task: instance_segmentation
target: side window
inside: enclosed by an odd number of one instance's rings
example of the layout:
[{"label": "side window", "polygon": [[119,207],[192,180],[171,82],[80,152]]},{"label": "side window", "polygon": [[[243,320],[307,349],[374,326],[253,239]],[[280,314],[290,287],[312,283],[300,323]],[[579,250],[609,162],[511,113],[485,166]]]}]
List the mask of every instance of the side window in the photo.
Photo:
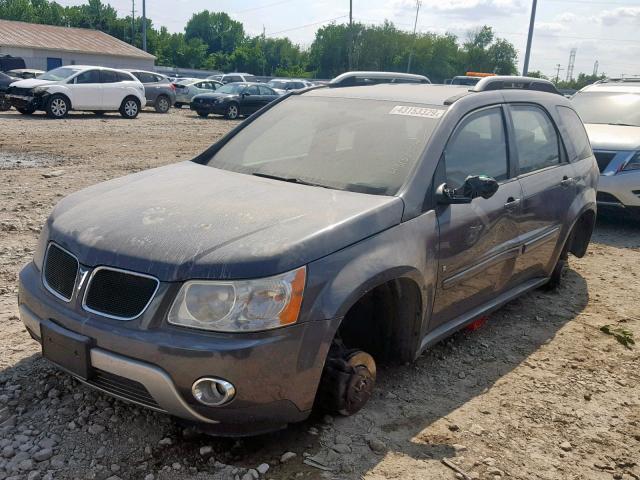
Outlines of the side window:
[{"label": "side window", "polygon": [[108,70],[102,70],[101,73],[101,83],[114,83],[119,82],[118,76],[117,72],[112,71]]},{"label": "side window", "polygon": [[215,90],[215,84],[214,84],[211,82],[203,82],[203,88],[207,89],[208,90]]},{"label": "side window", "polygon": [[460,124],[449,141],[444,153],[446,169],[446,177],[448,186],[452,188],[459,188],[469,175],[486,175],[499,181],[508,178],[508,160],[507,147],[502,110],[498,108],[492,108],[468,115]]},{"label": "side window", "polygon": [[252,85],[247,88],[244,93],[247,93],[251,95],[260,95],[260,92],[257,85]]},{"label": "side window", "polygon": [[205,88],[204,86],[204,82],[198,82],[197,84],[196,82],[193,86],[200,89],[204,89]]},{"label": "side window", "polygon": [[241,82],[242,80],[241,76],[231,75],[225,77],[225,81],[226,83]]},{"label": "side window", "polygon": [[559,139],[556,131],[549,117],[541,108],[533,106],[514,105],[510,107],[515,133],[515,144],[518,152],[519,168],[520,173],[526,173],[559,164],[561,160]]},{"label": "side window", "polygon": [[573,147],[575,156],[574,160],[579,160],[590,156],[592,152],[589,140],[583,124],[581,120],[575,111],[568,107],[562,106],[558,106],[557,109],[560,116],[566,137],[568,137],[564,140],[570,142]]},{"label": "side window", "polygon": [[90,70],[85,72],[84,72],[77,76],[74,80],[74,84],[95,84],[100,83],[100,74],[98,70]]},{"label": "side window", "polygon": [[258,86],[260,93],[260,95],[275,95],[275,92],[273,91],[269,88],[265,86],[259,85],[261,86]]},{"label": "side window", "polygon": [[132,75],[122,72],[113,72],[116,74],[118,83],[119,82],[129,81],[133,81],[136,80],[130,76]]}]

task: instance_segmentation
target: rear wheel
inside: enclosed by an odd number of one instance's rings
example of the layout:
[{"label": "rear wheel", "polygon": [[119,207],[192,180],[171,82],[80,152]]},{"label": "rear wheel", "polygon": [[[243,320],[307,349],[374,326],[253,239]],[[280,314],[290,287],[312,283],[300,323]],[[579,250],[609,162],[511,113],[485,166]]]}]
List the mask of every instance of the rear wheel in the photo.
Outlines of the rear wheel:
[{"label": "rear wheel", "polygon": [[226,118],[233,120],[237,119],[239,116],[239,108],[238,104],[234,103],[231,103],[227,108],[225,114]]},{"label": "rear wheel", "polygon": [[169,110],[171,105],[170,100],[166,95],[162,95],[158,96],[155,102],[154,109],[155,107],[156,112],[161,113],[167,113]]},{"label": "rear wheel", "polygon": [[372,395],[376,379],[376,365],[372,356],[362,350],[350,350],[336,342],[332,347],[326,362],[318,394],[318,406],[333,413],[348,416],[356,413],[365,405]]},{"label": "rear wheel", "polygon": [[140,109],[140,102],[137,98],[133,97],[126,97],[123,101],[119,110],[121,116],[125,118],[132,119],[136,118],[139,113]]},{"label": "rear wheel", "polygon": [[68,113],[70,106],[68,99],[62,95],[56,94],[50,97],[47,102],[45,109],[47,114],[50,118],[54,118],[59,119],[64,118]]},{"label": "rear wheel", "polygon": [[553,291],[557,290],[560,286],[568,263],[568,259],[569,247],[570,239],[568,239],[565,244],[556,264],[552,272],[548,282],[543,286],[544,290]]},{"label": "rear wheel", "polygon": [[208,112],[202,111],[196,111],[197,115],[203,118],[207,118],[208,116]]},{"label": "rear wheel", "polygon": [[36,109],[32,108],[20,108],[16,107],[16,110],[20,113],[26,115],[30,115],[34,113]]}]

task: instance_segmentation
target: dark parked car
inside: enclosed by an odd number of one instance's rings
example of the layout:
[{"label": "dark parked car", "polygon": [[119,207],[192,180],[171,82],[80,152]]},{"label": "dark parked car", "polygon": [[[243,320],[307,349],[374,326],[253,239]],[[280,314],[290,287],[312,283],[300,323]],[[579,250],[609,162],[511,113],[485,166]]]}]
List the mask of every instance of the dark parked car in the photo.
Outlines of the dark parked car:
[{"label": "dark parked car", "polygon": [[176,88],[168,78],[164,75],[147,71],[135,70],[127,70],[137,78],[145,86],[145,94],[148,106],[153,106],[158,113],[167,113],[176,100]]},{"label": "dark parked car", "polygon": [[264,84],[258,83],[230,83],[219,88],[213,93],[205,93],[194,96],[190,104],[191,110],[195,110],[199,116],[204,117],[211,113],[223,115],[227,118],[231,119],[235,119],[242,115],[247,115],[253,113],[280,97],[279,93]]},{"label": "dark parked car", "polygon": [[5,111],[11,109],[11,103],[9,99],[5,95],[8,89],[10,84],[18,80],[18,79],[12,77],[4,73],[0,72],[0,111]]},{"label": "dark parked car", "polygon": [[436,342],[529,290],[559,285],[569,253],[584,256],[594,227],[598,170],[581,121],[566,98],[537,90],[555,91],[552,85],[534,79],[496,77],[480,81],[475,88],[427,85],[381,85],[343,89],[319,88],[282,96],[193,160],[120,177],[72,194],[58,204],[44,226],[33,259],[20,273],[19,306],[21,317],[31,335],[42,343],[43,356],[85,383],[120,398],[208,426],[209,432],[229,435],[264,432],[308,417],[313,405],[347,415],[359,410],[373,393],[377,361],[410,361]]}]

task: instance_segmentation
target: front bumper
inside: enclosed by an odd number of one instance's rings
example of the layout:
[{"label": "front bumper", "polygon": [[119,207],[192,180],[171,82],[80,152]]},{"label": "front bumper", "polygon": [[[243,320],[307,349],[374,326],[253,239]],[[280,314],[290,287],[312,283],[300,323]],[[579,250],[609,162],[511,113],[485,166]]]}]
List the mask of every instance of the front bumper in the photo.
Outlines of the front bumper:
[{"label": "front bumper", "polygon": [[10,94],[7,94],[6,97],[14,108],[31,109],[35,110],[40,108],[42,102],[41,97]]},{"label": "front bumper", "polygon": [[[336,321],[314,321],[256,334],[219,334],[193,331],[163,324],[153,328],[146,317],[159,315],[158,305],[168,309],[169,298],[159,298],[140,319],[129,321],[113,320],[76,308],[73,301],[67,304],[55,297],[43,287],[39,270],[30,262],[20,273],[19,307],[22,320],[32,336],[40,341],[42,323],[52,322],[61,328],[91,338],[90,358],[91,370],[95,375],[88,378],[85,383],[117,397],[190,421],[205,424],[212,434],[235,435],[254,434],[281,428],[287,424],[304,420],[310,413],[330,342],[336,327]],[[232,401],[220,407],[208,407],[197,402],[190,393],[193,382],[202,377],[217,377],[230,382],[236,387],[236,395]],[[100,379],[109,374],[109,387]],[[129,382],[137,382],[142,388],[134,385],[128,390]]]},{"label": "front bumper", "polygon": [[622,208],[640,207],[640,171],[625,171],[612,175],[601,175],[598,184],[598,192],[609,194],[607,195],[600,195],[598,201],[598,206]]},{"label": "front bumper", "polygon": [[191,102],[190,107],[191,110],[216,114],[224,114],[226,111],[226,103],[201,103]]}]

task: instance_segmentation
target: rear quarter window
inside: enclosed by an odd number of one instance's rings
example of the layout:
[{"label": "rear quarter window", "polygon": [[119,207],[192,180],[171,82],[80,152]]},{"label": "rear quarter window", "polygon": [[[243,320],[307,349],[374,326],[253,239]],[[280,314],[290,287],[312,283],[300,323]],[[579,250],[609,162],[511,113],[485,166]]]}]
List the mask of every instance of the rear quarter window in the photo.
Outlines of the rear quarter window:
[{"label": "rear quarter window", "polygon": [[571,160],[577,161],[592,155],[592,152],[589,139],[583,124],[576,112],[571,108],[563,106],[556,107],[561,120],[561,130],[566,142],[572,146],[573,151]]}]

